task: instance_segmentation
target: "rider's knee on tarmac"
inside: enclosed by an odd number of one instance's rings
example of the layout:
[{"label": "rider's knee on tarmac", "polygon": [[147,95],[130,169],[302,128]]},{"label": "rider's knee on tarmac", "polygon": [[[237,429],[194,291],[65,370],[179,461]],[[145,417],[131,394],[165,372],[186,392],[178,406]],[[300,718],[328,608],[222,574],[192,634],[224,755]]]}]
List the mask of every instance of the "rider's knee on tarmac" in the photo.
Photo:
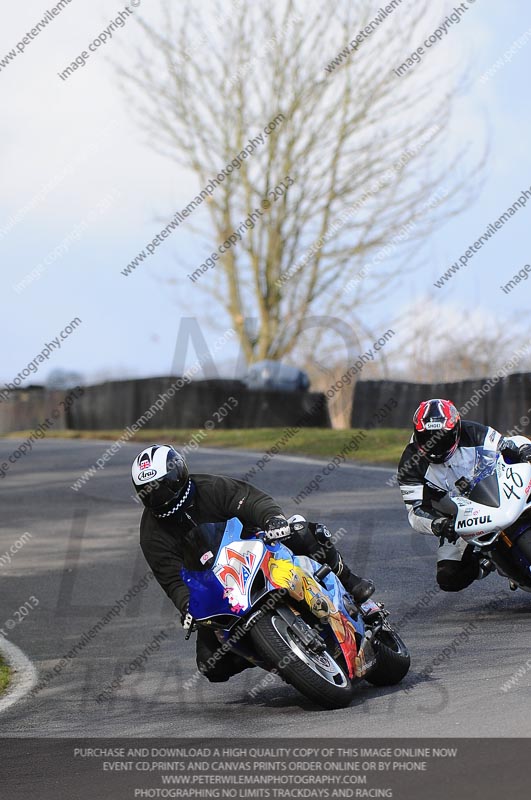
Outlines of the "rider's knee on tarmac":
[{"label": "rider's knee on tarmac", "polygon": [[460,561],[448,560],[441,560],[437,565],[436,581],[440,589],[447,592],[457,592],[463,590],[476,580],[479,576],[479,563],[476,559],[468,558],[464,558]]},{"label": "rider's knee on tarmac", "polygon": [[202,669],[199,666],[199,671],[203,676],[207,678],[209,682],[216,683],[223,682],[227,682],[231,676],[223,672],[209,670],[208,668]]},{"label": "rider's knee on tarmac", "polygon": [[254,665],[244,659],[232,654],[228,654],[211,666],[197,660],[197,665],[199,672],[207,678],[209,682],[215,683],[226,682],[233,676]]},{"label": "rider's knee on tarmac", "polygon": [[[254,665],[235,653],[230,652],[225,654],[220,658],[216,656],[218,649],[211,646],[212,644],[205,635],[197,640],[196,662],[198,671],[212,683],[226,682],[231,677]],[[213,634],[209,630],[206,634]]]}]

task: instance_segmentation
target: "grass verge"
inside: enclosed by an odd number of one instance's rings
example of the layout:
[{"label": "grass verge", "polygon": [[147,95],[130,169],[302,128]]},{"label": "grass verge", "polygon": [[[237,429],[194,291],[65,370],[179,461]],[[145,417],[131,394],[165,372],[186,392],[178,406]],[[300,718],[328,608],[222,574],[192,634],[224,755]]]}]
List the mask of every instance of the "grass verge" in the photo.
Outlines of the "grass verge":
[{"label": "grass verge", "polygon": [[10,669],[0,656],[0,696],[4,693],[8,686],[10,682]]},{"label": "grass verge", "polygon": [[[207,431],[199,429],[160,429],[140,430],[128,442],[170,442],[182,447],[191,442],[197,442],[199,446],[226,448],[241,448],[266,452],[277,445],[279,454],[296,454],[326,458],[331,458],[349,445],[355,435],[359,433],[359,429],[340,430],[319,428],[302,428],[285,442],[289,428],[254,428],[250,429],[218,430]],[[377,428],[364,431],[365,436],[356,450],[345,455],[347,460],[356,462],[396,466],[403,450],[411,435],[409,430]],[[121,430],[91,431],[68,431],[47,431],[47,438],[89,439],[118,441],[125,433]],[[29,430],[15,433],[6,434],[4,438],[26,439],[30,434]]]}]

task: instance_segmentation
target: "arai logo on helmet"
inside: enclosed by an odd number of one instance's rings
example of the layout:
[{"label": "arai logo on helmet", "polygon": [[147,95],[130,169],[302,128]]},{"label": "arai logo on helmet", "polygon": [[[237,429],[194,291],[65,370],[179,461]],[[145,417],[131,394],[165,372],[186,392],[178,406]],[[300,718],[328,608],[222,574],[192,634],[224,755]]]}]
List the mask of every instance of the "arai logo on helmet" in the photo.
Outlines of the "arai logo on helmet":
[{"label": "arai logo on helmet", "polygon": [[141,471],[138,475],[138,480],[141,481],[148,481],[155,477],[157,473],[158,472],[154,469],[149,469]]},{"label": "arai logo on helmet", "polygon": [[440,421],[432,421],[426,423],[425,428],[427,430],[435,430],[442,429],[444,426],[444,422]]}]

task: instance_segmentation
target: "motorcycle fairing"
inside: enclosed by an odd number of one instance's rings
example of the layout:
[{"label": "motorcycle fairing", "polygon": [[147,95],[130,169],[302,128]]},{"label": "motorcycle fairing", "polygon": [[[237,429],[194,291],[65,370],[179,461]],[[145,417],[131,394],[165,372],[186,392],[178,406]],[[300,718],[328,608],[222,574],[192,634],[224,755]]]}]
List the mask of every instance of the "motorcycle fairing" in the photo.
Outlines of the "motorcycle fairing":
[{"label": "motorcycle fairing", "polygon": [[455,495],[451,498],[457,511],[455,521],[456,532],[469,544],[475,545],[488,555],[499,573],[516,583],[522,590],[531,591],[531,563],[528,540],[531,527],[529,516],[529,503],[531,496],[531,466],[527,463],[513,463],[506,461],[500,453],[480,453],[469,491],[464,496]]},{"label": "motorcycle fairing", "polygon": [[[212,568],[206,571],[196,571],[182,568],[183,581],[190,587],[190,612],[197,621],[229,616],[236,622],[238,618],[245,616],[259,597],[279,588],[285,588],[294,599],[305,602],[315,616],[322,619],[329,625],[342,650],[351,678],[362,674],[363,665],[358,657],[356,632],[363,638],[364,626],[362,619],[352,619],[343,602],[344,590],[336,576],[331,573],[323,580],[327,591],[313,578],[313,574],[321,565],[306,556],[295,556],[281,541],[266,545],[261,539],[241,539],[242,523],[234,517],[227,522],[220,546]],[[252,597],[252,587],[260,570],[264,577],[264,586],[258,596]]]},{"label": "motorcycle fairing", "polygon": [[[351,678],[358,674],[362,664],[357,662],[358,652],[356,638],[356,629],[344,606],[342,611],[334,602],[341,595],[337,589],[337,578],[325,584],[329,594],[324,591],[322,587],[312,575],[321,565],[306,556],[294,556],[288,550],[289,558],[270,556],[267,563],[270,582],[277,588],[284,588],[298,602],[304,601],[313,614],[330,626],[341,648]],[[361,624],[361,634],[363,634],[363,625]]]},{"label": "motorcycle fairing", "polygon": [[200,620],[223,615],[230,615],[236,618],[243,616],[252,604],[250,594],[254,579],[263,562],[269,555],[264,543],[256,539],[240,539],[243,524],[236,518],[231,518],[226,524],[222,540],[212,568],[207,571],[195,571],[183,568],[181,573],[184,581],[190,588],[190,612],[195,619]]},{"label": "motorcycle fairing", "polygon": [[[291,551],[280,542],[266,544],[260,539],[241,539],[242,524],[236,517],[227,521],[214,564],[210,570],[196,571],[183,567],[181,573],[183,579],[190,589],[190,612],[194,618],[199,621],[218,616],[231,615],[235,621],[246,614],[259,597],[276,588],[269,578],[268,562],[273,555],[278,559],[287,559],[291,564],[293,557]],[[253,594],[253,583],[259,571],[264,575],[264,586],[258,594]]]},{"label": "motorcycle fairing", "polygon": [[[531,468],[528,463],[507,465],[500,456],[489,472],[484,472],[472,491],[470,497],[451,496],[457,508],[455,524],[456,532],[467,542],[483,544],[480,537],[508,528],[526,509],[531,489]],[[478,496],[478,490],[483,482],[489,484],[489,493],[492,497],[494,481],[498,483],[499,503],[498,507],[477,502],[472,498]]]}]

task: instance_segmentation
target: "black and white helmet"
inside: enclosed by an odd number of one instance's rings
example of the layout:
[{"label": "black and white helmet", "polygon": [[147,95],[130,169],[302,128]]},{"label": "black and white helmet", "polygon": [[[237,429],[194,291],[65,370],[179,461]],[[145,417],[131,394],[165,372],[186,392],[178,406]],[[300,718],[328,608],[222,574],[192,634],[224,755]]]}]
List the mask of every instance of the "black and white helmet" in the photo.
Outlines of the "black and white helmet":
[{"label": "black and white helmet", "polygon": [[182,455],[170,445],[163,445],[155,444],[144,448],[135,459],[132,465],[132,481],[138,496],[142,503],[156,516],[161,518],[169,516],[184,508],[192,498],[192,486],[187,465]]}]

